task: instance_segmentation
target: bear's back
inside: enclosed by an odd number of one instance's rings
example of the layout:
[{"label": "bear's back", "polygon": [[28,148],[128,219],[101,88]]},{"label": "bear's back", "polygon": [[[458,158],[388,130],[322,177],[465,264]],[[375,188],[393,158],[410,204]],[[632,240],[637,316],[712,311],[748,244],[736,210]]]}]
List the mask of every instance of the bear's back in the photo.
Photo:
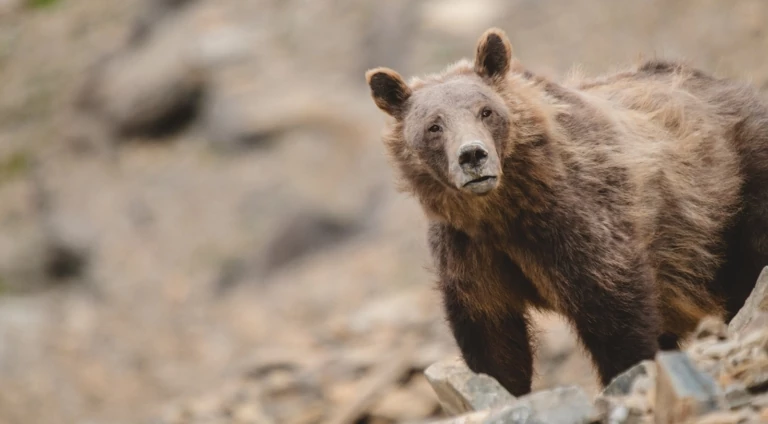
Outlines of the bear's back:
[{"label": "bear's back", "polygon": [[578,90],[586,101],[610,122],[612,132],[605,141],[592,148],[608,159],[611,169],[625,169],[629,182],[627,195],[628,211],[640,241],[649,254],[665,304],[664,312],[667,327],[682,326],[687,327],[708,313],[715,313],[722,307],[705,293],[707,282],[711,281],[721,262],[717,252],[712,248],[712,241],[722,235],[740,205],[740,189],[743,182],[739,153],[734,138],[734,129],[741,119],[734,104],[722,101],[730,91],[739,90],[732,83],[715,79],[696,71],[669,64],[647,64],[634,71],[616,75],[595,83],[585,82]]}]

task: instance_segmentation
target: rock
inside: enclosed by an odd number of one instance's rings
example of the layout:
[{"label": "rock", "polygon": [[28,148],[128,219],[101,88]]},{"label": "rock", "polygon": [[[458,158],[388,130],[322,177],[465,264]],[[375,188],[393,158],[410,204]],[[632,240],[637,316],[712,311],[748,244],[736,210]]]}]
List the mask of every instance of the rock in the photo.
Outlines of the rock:
[{"label": "rock", "polygon": [[192,2],[194,0],[150,0],[145,4],[133,25],[132,30],[128,38],[129,45],[137,45],[145,41],[149,38],[153,31],[163,20],[173,13],[178,11],[178,9]]},{"label": "rock", "polygon": [[482,411],[478,411],[465,414],[446,419],[429,421],[428,420],[428,424],[480,424],[485,422],[484,420],[490,415],[491,411],[489,410],[484,410]]},{"label": "rock", "polygon": [[180,24],[169,23],[157,29],[147,41],[136,46],[127,47],[113,54],[94,67],[81,92],[80,105],[86,110],[103,119],[113,133],[122,136],[141,136],[158,137],[174,133],[186,125],[197,115],[206,83],[205,71],[193,59],[192,47],[186,33]]},{"label": "rock", "polygon": [[679,423],[718,409],[724,402],[722,392],[711,377],[698,370],[684,352],[661,352],[656,356],[657,374],[657,383],[655,409],[657,423]]},{"label": "rock", "polygon": [[588,421],[594,423],[623,424],[636,422],[640,418],[636,412],[626,405],[618,397],[605,397],[599,396],[595,401],[595,409],[592,416]]},{"label": "rock", "polygon": [[749,404],[751,400],[752,395],[748,392],[747,388],[740,384],[735,384],[728,387],[724,390],[724,394],[727,405],[732,409],[736,409]]},{"label": "rock", "polygon": [[476,423],[491,424],[572,424],[589,422],[594,415],[595,410],[585,392],[577,386],[569,386],[535,392],[514,400],[509,404],[499,406],[486,410],[458,416],[450,419],[434,422],[442,424]]},{"label": "rock", "polygon": [[731,333],[740,333],[749,325],[752,320],[758,316],[760,312],[768,313],[768,267],[765,267],[758,278],[757,282],[752,292],[739,312],[734,317],[729,324],[728,328]]},{"label": "rock", "polygon": [[727,338],[728,327],[720,317],[708,316],[701,320],[694,333],[694,339],[704,339],[713,337],[722,340]]},{"label": "rock", "polygon": [[605,388],[600,395],[607,396],[622,396],[630,394],[633,386],[638,377],[649,375],[650,373],[655,372],[655,362],[648,360],[639,363],[614,378]]},{"label": "rock", "polygon": [[0,238],[0,291],[6,290],[16,292],[36,292],[54,286],[80,281],[87,273],[93,251],[94,237],[85,223],[71,217],[66,217],[58,213],[52,214],[47,213],[33,213],[26,222],[21,223]]},{"label": "rock", "polygon": [[616,423],[627,423],[640,422],[653,413],[653,404],[656,376],[656,364],[652,361],[642,361],[618,376],[609,384],[597,398],[595,402],[597,416],[601,422]]},{"label": "rock", "polygon": [[487,418],[482,421],[483,424],[546,424],[532,415],[534,413],[526,406],[517,406],[515,407],[509,407],[497,412],[492,412]]},{"label": "rock", "polygon": [[268,244],[263,271],[269,273],[289,264],[299,258],[317,251],[331,248],[341,243],[361,231],[361,224],[357,222],[315,212],[302,211],[299,215],[287,220],[283,226]]},{"label": "rock", "polygon": [[250,151],[270,148],[303,134],[308,134],[313,143],[327,142],[337,146],[345,140],[362,140],[369,136],[363,129],[370,118],[360,112],[357,99],[346,93],[327,94],[312,87],[295,86],[290,90],[265,87],[252,87],[232,77],[233,80],[218,81],[214,91],[207,97],[201,120],[201,124],[206,138],[215,152],[226,155],[237,155]]},{"label": "rock", "polygon": [[425,370],[425,375],[435,391],[441,404],[447,413],[454,415],[491,408],[511,403],[516,398],[509,393],[493,378],[484,374],[475,374],[467,367],[461,359],[457,358],[450,360],[441,361],[432,365]]},{"label": "rock", "polygon": [[482,423],[527,424],[543,423],[550,424],[571,424],[588,422],[594,413],[594,408],[585,392],[580,387],[570,386],[536,392],[519,398],[510,405],[491,413]]},{"label": "rock", "polygon": [[0,17],[7,16],[19,11],[21,9],[23,2],[22,0],[0,0]]},{"label": "rock", "polygon": [[753,314],[749,321],[743,328],[740,332],[747,333],[757,331],[763,329],[768,328],[768,311],[758,311]]}]

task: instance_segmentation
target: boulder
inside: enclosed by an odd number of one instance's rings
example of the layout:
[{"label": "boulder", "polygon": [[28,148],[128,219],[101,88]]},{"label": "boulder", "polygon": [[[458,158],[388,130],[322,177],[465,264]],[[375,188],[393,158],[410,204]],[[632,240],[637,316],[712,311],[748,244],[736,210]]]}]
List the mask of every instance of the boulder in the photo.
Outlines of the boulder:
[{"label": "boulder", "polygon": [[640,377],[655,373],[655,365],[653,361],[647,360],[639,363],[630,368],[613,379],[604,389],[601,394],[604,396],[624,396],[630,394],[635,381]]},{"label": "boulder", "polygon": [[737,333],[741,332],[749,325],[752,320],[757,318],[762,313],[768,313],[768,267],[765,267],[758,278],[757,282],[752,292],[741,309],[734,317],[729,324],[729,331],[733,333]]},{"label": "boulder", "polygon": [[656,420],[657,424],[684,422],[705,414],[719,409],[724,403],[724,395],[711,376],[698,370],[685,352],[661,352],[656,356],[657,374],[657,382],[655,408]]},{"label": "boulder", "polygon": [[589,398],[581,388],[574,386],[569,386],[535,392],[519,398],[510,405],[502,408],[496,412],[492,412],[483,422],[489,424],[533,424],[538,423],[545,424],[577,424],[589,422],[594,413],[594,408]]},{"label": "boulder", "polygon": [[454,415],[462,414],[467,412],[483,410],[509,404],[516,399],[508,392],[494,379],[488,375],[473,373],[460,358],[455,358],[438,362],[425,369],[425,375],[435,391],[441,404],[447,413]]}]

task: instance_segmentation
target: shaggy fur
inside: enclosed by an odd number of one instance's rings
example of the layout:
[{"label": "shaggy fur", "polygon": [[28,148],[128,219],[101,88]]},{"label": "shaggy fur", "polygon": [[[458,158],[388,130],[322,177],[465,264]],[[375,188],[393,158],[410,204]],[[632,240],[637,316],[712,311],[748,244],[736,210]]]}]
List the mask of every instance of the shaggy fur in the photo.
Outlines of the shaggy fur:
[{"label": "shaggy fur", "polygon": [[[415,195],[430,221],[429,240],[449,323],[469,368],[495,377],[516,396],[530,391],[532,371],[532,331],[528,317],[531,308],[558,312],[569,319],[593,359],[603,384],[636,362],[653,357],[659,348],[672,348],[707,314],[731,319],[750,292],[762,266],[768,264],[768,109],[751,87],[714,77],[681,64],[651,61],[625,72],[596,79],[557,83],[531,74],[513,59],[505,33],[492,28],[480,38],[475,62],[461,61],[441,73],[406,83],[393,70],[375,69],[366,74],[378,106],[395,118],[383,140],[399,173],[403,189]],[[473,195],[453,186],[447,169],[453,150],[449,135],[455,126],[489,136],[502,165],[497,188],[484,195]],[[453,120],[442,133],[427,132],[432,114],[455,113],[462,97],[479,95],[495,113],[492,118]]]}]

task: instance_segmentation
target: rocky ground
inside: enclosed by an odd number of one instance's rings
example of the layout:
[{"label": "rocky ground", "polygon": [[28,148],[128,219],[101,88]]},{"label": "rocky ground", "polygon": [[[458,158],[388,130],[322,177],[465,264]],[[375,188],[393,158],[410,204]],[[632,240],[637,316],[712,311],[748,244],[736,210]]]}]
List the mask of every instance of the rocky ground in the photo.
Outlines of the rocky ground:
[{"label": "rocky ground", "polygon": [[639,423],[674,424],[743,424],[768,422],[768,267],[766,267],[745,305],[728,325],[714,317],[705,318],[691,337],[684,341],[682,351],[659,352],[654,360],[642,361],[613,379],[596,397],[592,398],[580,387],[572,385],[541,390],[516,398],[504,390],[498,382],[487,375],[472,373],[460,359],[442,360],[428,367],[425,374],[438,396],[443,407],[453,418],[431,422],[435,424],[518,423],[574,424],[591,423],[622,424]]},{"label": "rocky ground", "polygon": [[[0,0],[0,423],[268,422],[281,423],[413,421],[446,416],[422,373],[429,364],[456,354],[431,284],[424,237],[425,222],[415,202],[395,192],[379,141],[383,118],[368,97],[362,73],[371,66],[388,65],[407,75],[431,71],[472,52],[476,37],[491,24],[508,30],[517,55],[536,72],[561,77],[576,63],[590,75],[635,59],[639,54],[686,58],[696,65],[768,88],[768,64],[759,53],[768,48],[768,5],[760,0],[615,2],[608,0],[560,1],[438,0],[369,2],[342,0]],[[576,383],[588,397],[597,393],[593,372],[566,325],[556,317],[542,316],[535,321],[542,331],[536,390]]]}]

